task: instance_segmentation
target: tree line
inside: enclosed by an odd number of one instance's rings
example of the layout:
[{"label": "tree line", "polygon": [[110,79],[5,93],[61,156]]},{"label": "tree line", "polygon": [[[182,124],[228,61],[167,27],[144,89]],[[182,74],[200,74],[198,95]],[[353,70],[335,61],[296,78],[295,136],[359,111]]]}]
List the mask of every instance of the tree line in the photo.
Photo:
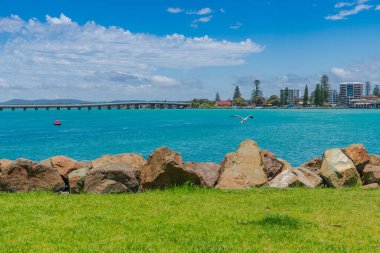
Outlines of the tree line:
[{"label": "tree line", "polygon": [[[285,87],[280,94],[280,96],[272,95],[267,99],[263,96],[263,92],[261,86],[261,80],[255,80],[253,84],[253,90],[252,88],[250,99],[244,99],[242,96],[239,85],[236,85],[233,94],[232,100],[229,99],[233,105],[238,106],[255,106],[259,107],[264,106],[286,106],[295,101],[289,101],[289,88]],[[326,75],[322,75],[320,82],[316,84],[314,90],[309,94],[309,88],[307,84],[305,86],[302,99],[302,105],[306,107],[311,105],[320,106],[328,105],[329,101],[329,93],[330,89],[329,77]],[[215,101],[210,101],[206,99],[195,99],[192,101],[192,105],[198,108],[210,108],[215,106],[215,102],[221,101],[221,98],[219,92],[217,92],[215,97]],[[365,87],[365,91],[364,95],[370,95],[371,86],[370,82],[366,82]],[[372,94],[380,96],[379,86],[377,85],[374,89]]]}]

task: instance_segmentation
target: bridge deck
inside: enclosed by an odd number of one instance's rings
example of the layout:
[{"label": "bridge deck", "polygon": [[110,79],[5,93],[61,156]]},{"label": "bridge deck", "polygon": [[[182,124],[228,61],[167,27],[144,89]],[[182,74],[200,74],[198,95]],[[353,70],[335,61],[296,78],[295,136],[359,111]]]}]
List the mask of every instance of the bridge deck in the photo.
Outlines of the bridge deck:
[{"label": "bridge deck", "polygon": [[95,108],[100,109],[105,108],[110,109],[114,108],[121,109],[135,109],[146,108],[157,109],[155,108],[181,109],[190,107],[191,103],[181,102],[122,102],[118,103],[100,103],[78,104],[50,104],[16,105],[0,105],[0,110],[7,109],[13,110],[18,109],[24,109],[22,110],[31,109],[50,109],[50,108],[59,110],[63,108],[68,109],[75,108],[80,109],[85,108],[90,109]]}]

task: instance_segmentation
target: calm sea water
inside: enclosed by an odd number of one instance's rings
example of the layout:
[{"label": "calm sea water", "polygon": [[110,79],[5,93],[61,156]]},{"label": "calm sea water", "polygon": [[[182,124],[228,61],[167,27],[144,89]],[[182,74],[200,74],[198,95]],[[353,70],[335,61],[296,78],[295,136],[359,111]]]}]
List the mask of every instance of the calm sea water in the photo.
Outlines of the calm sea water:
[{"label": "calm sea water", "polygon": [[[269,149],[277,155],[296,166],[315,156],[321,156],[326,148],[337,147],[343,147],[353,143],[364,143],[369,152],[380,154],[380,110],[193,110],[99,110],[41,111],[6,111],[0,112],[0,157],[11,159],[23,157],[38,161],[56,155],[64,155],[80,160],[93,159],[104,154],[114,154],[128,152],[138,153],[146,157],[158,147],[166,146],[181,153],[185,161],[209,161],[220,162],[223,158],[225,153],[236,150],[240,142],[249,138],[256,140],[262,149]],[[255,119],[250,121],[246,124],[240,124],[239,119],[228,117],[233,114],[254,115]],[[56,119],[60,119],[62,123],[61,127],[52,126]]]}]

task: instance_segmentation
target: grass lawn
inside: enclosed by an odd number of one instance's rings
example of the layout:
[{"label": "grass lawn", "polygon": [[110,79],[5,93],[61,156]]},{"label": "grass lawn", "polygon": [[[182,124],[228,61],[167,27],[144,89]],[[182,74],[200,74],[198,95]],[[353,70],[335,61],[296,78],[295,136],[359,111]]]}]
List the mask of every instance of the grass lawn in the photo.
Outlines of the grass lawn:
[{"label": "grass lawn", "polygon": [[265,252],[380,252],[380,190],[343,189],[293,189],[281,190],[262,188],[243,191],[226,191],[183,187],[162,191],[152,191],[140,194],[108,195],[59,195],[51,193],[41,192],[22,194],[0,194],[0,252]]}]

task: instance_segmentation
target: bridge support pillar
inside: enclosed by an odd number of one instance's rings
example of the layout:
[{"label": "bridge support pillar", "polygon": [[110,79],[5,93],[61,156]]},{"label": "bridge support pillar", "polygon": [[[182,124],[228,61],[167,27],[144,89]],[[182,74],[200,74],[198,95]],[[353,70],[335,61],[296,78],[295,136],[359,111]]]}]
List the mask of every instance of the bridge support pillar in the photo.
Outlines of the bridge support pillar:
[{"label": "bridge support pillar", "polygon": [[111,106],[107,106],[107,109],[110,110],[113,108]]},{"label": "bridge support pillar", "polygon": [[140,109],[140,105],[139,104],[135,104],[135,109]]},{"label": "bridge support pillar", "polygon": [[92,110],[92,107],[90,106],[89,105],[87,109],[89,110]]},{"label": "bridge support pillar", "polygon": [[98,106],[98,110],[101,110],[102,109],[101,106]]}]

